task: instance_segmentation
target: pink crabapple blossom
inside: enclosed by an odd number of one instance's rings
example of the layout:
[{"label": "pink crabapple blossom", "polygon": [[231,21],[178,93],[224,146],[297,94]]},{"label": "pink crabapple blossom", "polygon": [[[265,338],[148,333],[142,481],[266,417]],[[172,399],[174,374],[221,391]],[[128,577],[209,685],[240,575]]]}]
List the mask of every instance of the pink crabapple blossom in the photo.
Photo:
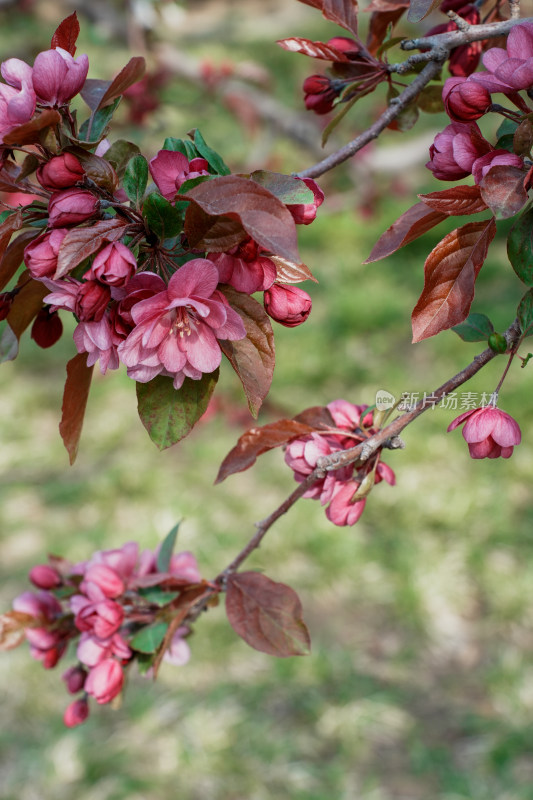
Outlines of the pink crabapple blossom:
[{"label": "pink crabapple blossom", "polygon": [[195,158],[190,161],[181,152],[166,150],[160,150],[157,154],[149,163],[150,172],[155,183],[164,198],[170,201],[174,199],[180,186],[187,180],[202,176],[209,176],[208,163],[204,158]]},{"label": "pink crabapple blossom", "polygon": [[464,423],[462,434],[468,445],[470,456],[475,459],[488,458],[508,458],[512,455],[514,447],[521,443],[521,433],[519,425],[511,416],[492,405],[488,405],[483,407],[469,410],[458,417],[448,426],[448,433]]},{"label": "pink crabapple blossom", "polygon": [[32,80],[32,68],[20,59],[12,58],[3,62],[0,69],[5,84],[0,84],[0,137],[2,138],[19,126],[31,120],[34,114],[36,105],[36,98]]},{"label": "pink crabapple blossom", "polygon": [[65,105],[76,95],[81,91],[87,77],[89,66],[88,55],[81,55],[76,59],[64,49],[59,47],[39,53],[35,59],[32,74],[33,87],[39,103],[43,105],[55,107]]},{"label": "pink crabapple blossom", "polygon": [[121,361],[127,365],[129,376],[140,382],[146,382],[160,374],[172,377],[174,388],[180,388],[186,376],[198,381],[204,373],[211,373],[220,365],[221,351],[218,339],[238,340],[244,338],[246,331],[240,316],[230,307],[225,298],[217,289],[219,277],[215,264],[206,259],[198,258],[187,262],[173,274],[167,288],[161,280],[161,291],[152,297],[142,300],[133,307],[132,314],[136,326],[118,349]]}]

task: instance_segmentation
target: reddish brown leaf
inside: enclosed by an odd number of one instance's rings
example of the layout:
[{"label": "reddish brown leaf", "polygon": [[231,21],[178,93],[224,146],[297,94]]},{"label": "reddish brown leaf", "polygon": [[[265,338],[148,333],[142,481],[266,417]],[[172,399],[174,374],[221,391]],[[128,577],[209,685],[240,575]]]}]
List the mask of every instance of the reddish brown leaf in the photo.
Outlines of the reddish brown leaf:
[{"label": "reddish brown leaf", "polygon": [[309,269],[305,264],[296,264],[278,256],[271,256],[270,259],[276,266],[276,282],[286,284],[295,284],[307,280],[311,280],[318,284],[317,280],[313,275]]},{"label": "reddish brown leaf", "polygon": [[[189,199],[207,214],[213,217],[223,216],[240,222],[248,234],[263,248],[270,253],[281,256],[296,263],[301,261],[298,253],[296,227],[291,213],[282,202],[264,187],[252,180],[234,175],[215,177],[196,186],[183,195],[183,199]],[[190,206],[186,214],[186,229],[190,228],[187,221],[190,211]]]},{"label": "reddish brown leaf", "polygon": [[56,125],[60,122],[61,118],[58,112],[52,109],[46,109],[29,122],[23,124],[12,130],[8,134],[4,134],[3,141],[5,145],[22,145],[35,143],[39,142],[42,131]]},{"label": "reddish brown leaf", "polygon": [[60,246],[56,272],[53,278],[57,279],[66,275],[86,258],[99,250],[105,242],[111,242],[119,240],[124,234],[127,224],[123,219],[117,218],[99,221],[89,227],[72,229],[67,233]]},{"label": "reddish brown leaf", "polygon": [[16,286],[21,288],[16,295],[7,317],[7,322],[18,340],[22,334],[33,320],[42,307],[44,296],[50,292],[45,285],[39,281],[35,280],[31,277],[29,272],[25,270],[20,275]]},{"label": "reddish brown leaf", "polygon": [[424,289],[412,314],[413,342],[417,342],[434,335],[464,321],[468,315],[474,295],[475,281],[487,254],[488,248],[496,232],[495,220],[491,219],[467,224],[447,235],[434,249],[429,255],[425,264],[425,280]]},{"label": "reddish brown leaf", "polygon": [[293,439],[308,435],[314,432],[317,428],[313,425],[291,419],[282,419],[261,427],[251,428],[240,437],[237,444],[225,458],[221,465],[215,483],[220,483],[232,474],[246,470],[254,464],[258,456],[274,448],[284,445]]},{"label": "reddish brown leaf", "polygon": [[76,459],[94,366],[87,367],[87,353],[79,353],[70,360],[67,365],[67,377],[64,389],[61,421],[59,425],[59,431],[68,454],[71,466]]},{"label": "reddish brown leaf", "polygon": [[487,210],[487,205],[481,195],[480,187],[477,185],[472,186],[466,185],[459,185],[445,190],[434,192],[424,195],[418,195],[422,202],[434,210],[450,216],[458,216],[475,214]]},{"label": "reddish brown leaf", "polygon": [[22,263],[25,248],[40,232],[34,229],[22,232],[15,240],[13,240],[9,245],[0,261],[0,291],[4,288],[14,275]]},{"label": "reddish brown leaf", "polygon": [[88,105],[92,112],[96,112],[103,97],[113,82],[109,80],[94,79],[88,78],[85,83],[80,93],[84,101]]},{"label": "reddish brown leaf", "polygon": [[367,13],[381,12],[385,13],[392,12],[401,8],[406,10],[409,6],[409,0],[371,0],[370,4],[363,10]]},{"label": "reddish brown leaf", "polygon": [[88,177],[92,180],[100,187],[106,190],[113,195],[118,186],[119,181],[116,173],[112,165],[107,159],[97,156],[81,147],[72,146],[65,149],[74,154],[81,163]]},{"label": "reddish brown leaf", "polygon": [[398,218],[382,235],[372,250],[371,254],[364,263],[370,263],[384,258],[395,252],[402,247],[415,240],[445,219],[447,215],[429,208],[425,203],[421,202],[414,205]]},{"label": "reddish brown leaf", "polygon": [[226,599],[226,612],[230,623],[235,632],[251,647],[261,652],[280,657],[285,657],[309,654],[311,644],[308,630],[302,618],[302,608],[301,603],[295,591],[287,585],[275,582],[259,572],[243,572],[229,575],[227,580]]},{"label": "reddish brown leaf", "polygon": [[7,217],[0,225],[0,258],[2,258],[9,244],[12,234],[21,228],[23,223],[22,215],[20,209],[19,209]]},{"label": "reddish brown leaf", "polygon": [[80,30],[80,26],[78,21],[76,11],[72,14],[63,20],[58,27],[52,37],[51,44],[51,48],[55,49],[59,47],[65,50],[74,56],[76,51],[76,43]]},{"label": "reddish brown leaf", "polygon": [[481,196],[494,213],[497,218],[503,219],[511,217],[518,213],[527,201],[528,195],[524,188],[524,173],[519,167],[496,165],[489,170],[480,183]]},{"label": "reddish brown leaf", "polygon": [[253,298],[226,285],[223,291],[230,304],[241,317],[247,332],[245,339],[234,341],[220,340],[221,349],[230,362],[242,383],[247,398],[250,411],[255,418],[270,388],[272,380],[275,362],[274,336],[269,318],[261,305]]},{"label": "reddish brown leaf", "polygon": [[249,236],[239,220],[221,216],[211,216],[207,214],[196,203],[191,203],[185,217],[184,231],[190,247],[199,250],[205,250],[209,252],[226,252]]},{"label": "reddish brown leaf", "polygon": [[330,412],[327,407],[315,406],[304,410],[293,418],[296,421],[310,426],[315,430],[322,430],[336,428],[336,426]]},{"label": "reddish brown leaf", "polygon": [[319,41],[313,41],[305,38],[297,37],[292,37],[276,41],[280,46],[287,51],[304,54],[313,58],[336,62],[343,62],[350,63],[350,59],[342,51],[335,47]]},{"label": "reddish brown leaf", "polygon": [[377,11],[371,14],[369,27],[367,37],[367,48],[372,55],[375,55],[383,43],[388,33],[390,24],[394,27],[405,11],[405,6],[401,6],[392,10],[383,12]]},{"label": "reddish brown leaf", "polygon": [[124,91],[143,77],[146,65],[144,57],[133,57],[130,60],[114,79],[101,99],[97,108],[97,110],[106,106],[113,102],[116,98],[122,95]]},{"label": "reddish brown leaf", "polygon": [[357,34],[357,21],[358,5],[357,0],[300,0],[300,2],[321,10],[324,17],[329,20],[343,27],[355,35]]},{"label": "reddish brown leaf", "polygon": [[443,0],[410,0],[410,7],[407,16],[408,22],[415,23],[420,21],[430,14],[430,12],[439,7],[442,1]]},{"label": "reddish brown leaf", "polygon": [[25,629],[35,622],[34,617],[26,613],[14,611],[11,611],[4,614],[0,615],[0,652],[13,649],[20,645],[25,639]]}]

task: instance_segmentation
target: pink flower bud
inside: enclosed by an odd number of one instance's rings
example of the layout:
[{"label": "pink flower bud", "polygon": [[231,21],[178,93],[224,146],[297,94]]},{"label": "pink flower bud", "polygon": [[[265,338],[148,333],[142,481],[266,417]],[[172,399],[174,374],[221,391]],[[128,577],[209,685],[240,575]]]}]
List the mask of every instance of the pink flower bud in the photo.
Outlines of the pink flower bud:
[{"label": "pink flower bud", "polygon": [[29,577],[33,584],[39,588],[44,589],[50,589],[61,584],[62,581],[60,576],[56,569],[49,565],[44,564],[42,565],[36,565],[30,570]]},{"label": "pink flower bud", "polygon": [[492,405],[470,410],[457,417],[448,427],[448,433],[463,423],[465,423],[462,433],[465,440],[468,444],[470,456],[475,459],[487,458],[509,458],[512,454],[514,446],[520,445],[521,439],[521,433],[519,425],[511,416]]},{"label": "pink flower bud", "polygon": [[89,567],[86,571],[84,577],[84,583],[87,582],[95,583],[102,591],[107,598],[115,598],[121,595],[125,590],[125,585],[120,575],[111,567],[105,564],[97,563]]},{"label": "pink flower bud", "polygon": [[54,345],[61,337],[63,330],[63,325],[56,311],[52,312],[48,306],[42,308],[39,312],[33,323],[31,330],[31,337],[39,347],[45,349]]},{"label": "pink flower bud", "polygon": [[293,217],[296,224],[302,224],[306,225],[311,223],[316,217],[317,210],[324,200],[324,194],[316,182],[312,179],[304,178],[303,181],[309,189],[313,192],[314,198],[311,203],[301,204],[288,204],[287,207]]},{"label": "pink flower bud", "polygon": [[45,628],[28,628],[26,631],[26,637],[29,643],[35,648],[45,651],[50,649],[56,646],[59,640],[57,633],[50,631]]},{"label": "pink flower bud", "polygon": [[42,617],[50,622],[62,613],[62,609],[60,604],[53,594],[47,591],[42,591],[37,594],[33,592],[27,591],[16,597],[12,604],[13,610],[22,612],[38,618]]},{"label": "pink flower bud", "polygon": [[39,279],[45,277],[52,278],[56,271],[58,255],[63,240],[68,232],[67,228],[59,228],[42,234],[27,245],[24,251],[24,263],[34,278]]},{"label": "pink flower bud", "polygon": [[21,60],[13,58],[1,63],[1,74],[7,84],[0,84],[0,137],[2,138],[15,128],[31,120],[35,111],[36,99],[32,83],[32,70],[30,66]]},{"label": "pink flower bud", "polygon": [[81,698],[72,702],[67,708],[64,713],[63,719],[64,723],[67,727],[74,727],[84,722],[87,718],[89,714],[89,708],[87,699]]},{"label": "pink flower bud", "polygon": [[308,317],[311,311],[312,302],[310,296],[304,291],[294,286],[288,286],[275,283],[264,293],[264,306],[267,314],[276,321],[287,327],[294,327],[303,323]]},{"label": "pink flower bud", "polygon": [[99,209],[99,199],[89,191],[76,188],[72,188],[54,193],[51,198],[49,204],[49,227],[58,228],[65,226],[76,225],[87,220],[96,215]]},{"label": "pink flower bud", "polygon": [[209,165],[204,158],[194,158],[190,162],[184,154],[176,151],[162,150],[149,162],[149,168],[153,179],[162,195],[168,200],[173,200],[179,188],[185,181],[196,177],[209,175],[208,169]]},{"label": "pink flower bud", "polygon": [[359,44],[355,40],[348,37],[338,36],[328,40],[327,44],[333,47],[347,55],[356,55],[361,49]]},{"label": "pink flower bud", "polygon": [[83,632],[88,632],[100,639],[108,639],[118,631],[124,620],[124,610],[121,605],[111,600],[106,600],[89,604],[82,608],[75,618],[76,627]]},{"label": "pink flower bud", "polygon": [[54,157],[42,166],[37,169],[36,176],[41,185],[46,189],[51,191],[55,191],[71,187],[83,178],[85,172],[79,160],[71,153],[67,153]]},{"label": "pink flower bud", "polygon": [[446,111],[451,119],[458,122],[470,122],[479,119],[488,111],[492,103],[490,94],[487,89],[480,84],[462,77],[455,77],[445,80],[442,96]]},{"label": "pink flower bud", "polygon": [[80,286],[76,296],[75,309],[75,313],[80,321],[89,321],[100,322],[111,299],[111,292],[109,287],[95,281],[87,281]]},{"label": "pink flower bud", "polygon": [[119,663],[113,658],[107,658],[91,669],[87,678],[85,685],[85,691],[90,695],[94,697],[99,704],[104,704],[109,702],[120,693],[124,681],[124,677],[122,669]]},{"label": "pink flower bud", "polygon": [[72,694],[75,694],[83,689],[87,675],[87,672],[79,665],[69,667],[63,674],[62,679],[66,685],[68,692]]},{"label": "pink flower bud", "polygon": [[40,103],[47,106],[58,106],[66,104],[83,88],[88,72],[89,64],[87,55],[81,55],[76,59],[67,51],[59,47],[38,54],[34,62],[32,79],[35,92]]},{"label": "pink flower bud", "polygon": [[84,275],[85,278],[92,278],[111,286],[123,286],[128,282],[135,272],[137,264],[135,257],[131,250],[123,244],[119,242],[113,242],[104,247],[96,256],[91,267]]}]

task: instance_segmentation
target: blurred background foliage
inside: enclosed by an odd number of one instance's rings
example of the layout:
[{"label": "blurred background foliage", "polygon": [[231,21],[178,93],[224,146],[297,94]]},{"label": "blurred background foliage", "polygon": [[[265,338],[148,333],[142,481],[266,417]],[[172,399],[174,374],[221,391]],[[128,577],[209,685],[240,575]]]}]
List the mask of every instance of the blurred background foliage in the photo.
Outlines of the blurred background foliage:
[{"label": "blurred background foliage", "polygon": [[[6,800],[167,800],[270,800],[488,800],[533,800],[533,617],[531,379],[515,365],[506,383],[500,405],[519,420],[525,439],[510,461],[471,461],[460,433],[444,433],[456,410],[433,409],[405,432],[406,448],[384,458],[397,471],[397,487],[378,486],[354,529],[332,527],[316,502],[302,501],[275,526],[248,565],[292,586],[299,592],[314,644],[310,658],[277,660],[253,651],[233,634],[220,607],[199,620],[191,641],[192,661],[184,668],[164,666],[156,685],[132,673],[121,709],[95,708],[85,726],[67,731],[60,720],[68,699],[57,669],[46,673],[24,646],[1,656],[2,702],[0,734],[0,797]],[[212,578],[250,538],[254,521],[268,515],[294,487],[280,451],[263,456],[254,469],[213,488],[219,463],[251,421],[236,378],[225,365],[213,414],[182,443],[160,455],[137,419],[134,386],[123,372],[95,376],[78,461],[71,469],[57,433],[65,362],[75,351],[68,331],[57,346],[46,352],[25,340],[18,360],[1,366],[0,601],[4,610],[27,587],[26,572],[50,552],[81,561],[97,548],[117,547],[131,538],[152,549],[180,518],[179,548],[195,551],[203,574]],[[324,40],[340,32],[311,8],[285,0],[211,0],[174,3],[26,0],[0,6],[0,56],[31,59],[47,46],[58,21],[77,8],[82,27],[78,51],[90,54],[90,77],[110,78],[131,55],[145,51],[151,77],[143,98],[123,102],[111,137],[135,140],[150,157],[168,135],[180,137],[196,126],[236,172],[260,168],[293,171],[318,161],[321,120],[303,112],[301,81],[321,65],[280,50],[273,41],[296,34]],[[424,116],[409,136],[389,132],[349,164],[320,181],[327,198],[313,226],[300,229],[301,253],[320,283],[307,287],[314,299],[313,315],[301,329],[276,328],[278,361],[273,386],[260,423],[341,397],[370,405],[381,388],[396,394],[430,391],[473,358],[479,347],[462,343],[452,332],[412,347],[408,316],[422,288],[424,257],[452,223],[377,265],[361,266],[380,233],[414,201],[414,193],[440,188],[423,167],[429,142],[446,121],[444,115]],[[479,280],[474,310],[488,313],[500,331],[508,325],[522,292],[505,259],[505,222]],[[353,112],[336,134],[338,143],[357,133],[385,101],[380,90]],[[506,361],[498,358],[466,390],[492,392]]]}]

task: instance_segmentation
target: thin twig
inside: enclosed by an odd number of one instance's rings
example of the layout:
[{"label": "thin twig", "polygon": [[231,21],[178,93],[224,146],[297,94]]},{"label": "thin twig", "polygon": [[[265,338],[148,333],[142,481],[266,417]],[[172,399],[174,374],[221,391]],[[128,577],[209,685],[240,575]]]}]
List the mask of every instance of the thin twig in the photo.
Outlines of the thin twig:
[{"label": "thin twig", "polygon": [[[442,61],[431,61],[424,68],[414,81],[392,102],[383,114],[364,132],[351,142],[325,158],[316,164],[295,174],[296,177],[305,178],[315,178],[334,168],[349,158],[379,136],[384,129],[398,116],[430,81],[439,74],[442,68]],[[443,61],[447,54],[445,50]]]}]

